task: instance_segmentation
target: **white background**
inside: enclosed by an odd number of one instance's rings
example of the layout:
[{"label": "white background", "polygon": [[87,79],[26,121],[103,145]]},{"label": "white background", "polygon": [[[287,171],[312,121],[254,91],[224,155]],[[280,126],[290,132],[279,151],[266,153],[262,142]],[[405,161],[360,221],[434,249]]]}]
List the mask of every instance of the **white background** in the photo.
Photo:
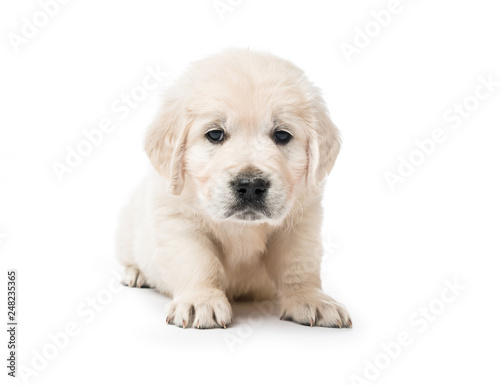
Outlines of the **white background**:
[{"label": "white background", "polygon": [[[500,7],[492,0],[457,1],[401,0],[398,13],[348,61],[340,47],[342,42],[353,44],[358,30],[371,25],[372,12],[387,9],[389,1],[242,1],[220,19],[211,1],[72,1],[62,6],[16,54],[8,33],[21,34],[25,16],[30,21],[41,8],[36,1],[2,2],[0,18],[4,38],[0,48],[0,234],[2,313],[6,312],[6,272],[10,267],[18,270],[18,362],[28,368],[41,351],[52,355],[27,382],[35,384],[257,383],[354,384],[351,376],[365,377],[366,360],[388,366],[365,383],[394,384],[464,384],[497,383],[500,337],[498,259],[500,255],[499,115],[500,87],[496,86],[490,96],[474,107],[474,93],[481,77],[500,81]],[[234,305],[234,325],[226,330],[184,330],[164,324],[164,305],[170,300],[150,290],[125,288],[111,297],[106,295],[108,284],[117,284],[112,272],[121,270],[113,255],[113,240],[118,211],[144,174],[148,164],[142,148],[143,131],[153,117],[160,100],[160,87],[150,92],[125,120],[110,109],[114,100],[142,83],[147,67],[159,66],[168,73],[161,87],[192,61],[232,45],[267,50],[295,62],[322,88],[334,121],[342,131],[344,144],[325,192],[325,242],[328,246],[323,267],[324,290],[346,305],[355,324],[352,330],[310,328],[279,320],[277,312],[259,311],[253,304]],[[52,168],[52,162],[64,163],[67,150],[85,139],[82,131],[94,129],[107,117],[117,125],[60,183]],[[438,127],[446,131],[447,138],[392,192],[383,174],[396,171],[402,157],[407,159],[416,148],[415,140],[424,140]],[[456,129],[442,119],[447,110],[467,99],[475,109]],[[381,345],[393,342],[403,330],[410,334],[413,342],[387,363]],[[79,334],[66,340],[58,351],[51,350],[50,334],[62,333],[67,325],[76,324]],[[453,302],[441,307],[441,290],[456,279],[465,287]],[[423,329],[419,308],[431,304],[441,313]],[[97,296],[110,302],[92,314],[86,300]],[[1,357],[7,357],[6,332],[1,332]],[[2,384],[7,370],[2,363]]]}]

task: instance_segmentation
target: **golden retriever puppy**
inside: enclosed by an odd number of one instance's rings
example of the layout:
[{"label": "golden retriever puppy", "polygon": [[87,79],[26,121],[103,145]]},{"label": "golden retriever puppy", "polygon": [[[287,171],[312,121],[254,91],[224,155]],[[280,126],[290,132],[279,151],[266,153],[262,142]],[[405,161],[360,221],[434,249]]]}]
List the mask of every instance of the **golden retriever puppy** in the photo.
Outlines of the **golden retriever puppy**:
[{"label": "golden retriever puppy", "polygon": [[279,301],[282,318],[310,326],[351,327],[351,321],[347,312],[340,304],[322,291],[320,273],[322,253],[320,231],[322,219],[321,199],[323,182],[333,166],[340,148],[339,132],[333,123],[318,89],[311,84],[302,71],[291,63],[270,54],[237,49],[231,49],[196,62],[169,88],[158,116],[146,132],[145,149],[153,167],[150,174],[135,193],[120,219],[117,241],[117,256],[125,268],[123,283],[132,286],[149,286],[173,298],[167,306],[167,323],[183,327],[211,328],[225,327],[231,322],[232,312],[229,300],[246,299],[275,299]]}]

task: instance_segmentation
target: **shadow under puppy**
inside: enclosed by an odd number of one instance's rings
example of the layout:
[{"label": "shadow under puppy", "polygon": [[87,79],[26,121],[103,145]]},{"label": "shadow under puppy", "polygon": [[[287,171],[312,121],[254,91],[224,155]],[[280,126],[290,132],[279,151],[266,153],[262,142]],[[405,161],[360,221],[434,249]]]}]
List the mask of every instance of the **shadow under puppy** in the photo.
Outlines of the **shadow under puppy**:
[{"label": "shadow under puppy", "polygon": [[278,299],[282,318],[311,326],[351,327],[351,320],[345,308],[322,291],[320,276],[322,252],[320,232],[322,219],[321,199],[323,182],[333,166],[340,148],[340,138],[318,89],[312,85],[301,70],[289,62],[270,54],[240,49],[231,49],[196,62],[169,88],[159,113],[146,134],[145,148],[153,168],[122,212],[117,238],[117,257],[125,267],[123,282],[131,287],[147,285],[173,298],[167,306],[167,323],[185,327],[211,328],[226,327],[231,321],[232,313],[229,299]]}]

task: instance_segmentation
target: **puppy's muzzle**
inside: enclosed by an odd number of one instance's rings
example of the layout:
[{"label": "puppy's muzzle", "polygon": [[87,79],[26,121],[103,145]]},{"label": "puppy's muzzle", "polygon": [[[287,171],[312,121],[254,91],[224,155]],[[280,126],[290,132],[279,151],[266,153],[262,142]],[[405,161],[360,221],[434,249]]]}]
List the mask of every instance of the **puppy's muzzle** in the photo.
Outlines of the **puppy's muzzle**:
[{"label": "puppy's muzzle", "polygon": [[234,196],[234,203],[226,213],[226,217],[233,217],[240,220],[252,221],[272,216],[267,205],[266,200],[271,184],[270,180],[265,178],[262,173],[240,173],[234,177],[230,183],[230,187]]}]

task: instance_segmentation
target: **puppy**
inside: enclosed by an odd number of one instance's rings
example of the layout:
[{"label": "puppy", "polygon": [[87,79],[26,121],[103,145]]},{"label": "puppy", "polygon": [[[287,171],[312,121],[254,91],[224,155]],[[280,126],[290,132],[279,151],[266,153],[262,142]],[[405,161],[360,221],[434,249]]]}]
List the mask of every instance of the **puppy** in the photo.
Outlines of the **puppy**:
[{"label": "puppy", "polygon": [[229,300],[246,299],[278,299],[283,319],[311,326],[351,327],[351,320],[344,307],[322,291],[320,278],[321,246],[320,230],[322,218],[321,199],[323,182],[333,166],[340,148],[339,132],[331,120],[319,91],[296,66],[273,55],[246,50],[232,49],[198,61],[168,90],[159,114],[147,131],[145,149],[153,168],[122,213],[117,236],[117,255],[125,270],[123,282],[130,286],[149,286],[173,298],[167,307],[167,323],[183,327],[212,328],[225,327],[231,322],[232,312]]}]

